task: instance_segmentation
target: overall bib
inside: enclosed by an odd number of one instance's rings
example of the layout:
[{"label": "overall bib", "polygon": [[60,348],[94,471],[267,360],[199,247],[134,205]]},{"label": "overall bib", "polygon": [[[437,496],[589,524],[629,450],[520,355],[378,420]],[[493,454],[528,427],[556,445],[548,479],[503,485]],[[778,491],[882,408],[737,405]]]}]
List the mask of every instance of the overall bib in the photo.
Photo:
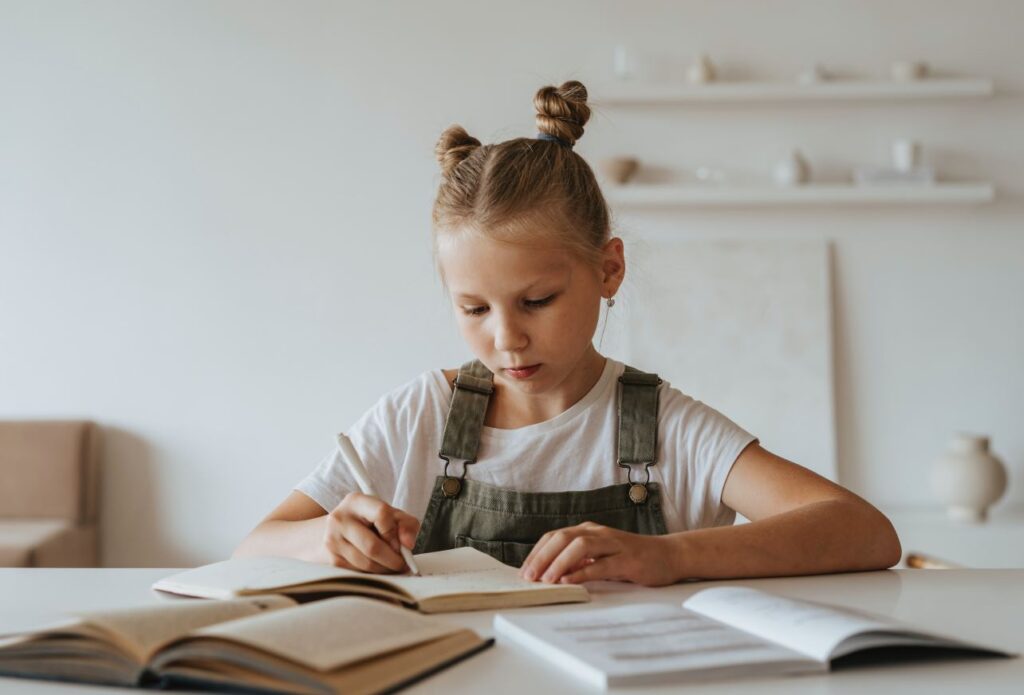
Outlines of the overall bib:
[{"label": "overall bib", "polygon": [[[649,535],[666,534],[658,482],[650,482],[650,467],[656,464],[657,432],[657,387],[662,381],[656,376],[628,367],[619,379],[621,386],[618,403],[618,466],[625,469],[626,482],[593,490],[557,492],[520,492],[466,479],[468,467],[476,462],[482,427],[493,387],[493,374],[479,361],[468,362],[460,368],[444,430],[439,456],[444,462],[444,474],[437,476],[413,552],[421,553],[468,546],[487,553],[506,564],[519,567],[544,533],[588,521],[630,532]],[[448,470],[453,459],[464,461],[460,475]],[[557,461],[553,465],[572,465],[572,461]]]}]

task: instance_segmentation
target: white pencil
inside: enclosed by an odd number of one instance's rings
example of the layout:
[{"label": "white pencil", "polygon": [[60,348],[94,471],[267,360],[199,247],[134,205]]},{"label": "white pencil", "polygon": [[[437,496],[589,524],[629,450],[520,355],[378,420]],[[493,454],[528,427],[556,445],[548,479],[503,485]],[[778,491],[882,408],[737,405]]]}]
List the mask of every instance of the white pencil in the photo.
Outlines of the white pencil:
[{"label": "white pencil", "polygon": [[[356,450],[349,439],[344,433],[340,433],[337,438],[342,456],[349,468],[361,490],[366,495],[377,496],[370,482],[370,477]],[[413,575],[419,576],[420,572],[413,558],[412,552],[399,542],[400,552],[409,569]]]}]

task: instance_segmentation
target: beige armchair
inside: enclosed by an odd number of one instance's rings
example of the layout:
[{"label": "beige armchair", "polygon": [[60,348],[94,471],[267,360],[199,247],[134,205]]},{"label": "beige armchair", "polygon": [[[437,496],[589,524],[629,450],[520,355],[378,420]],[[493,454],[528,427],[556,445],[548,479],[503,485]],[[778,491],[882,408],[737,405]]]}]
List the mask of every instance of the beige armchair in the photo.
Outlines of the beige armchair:
[{"label": "beige armchair", "polygon": [[96,566],[99,560],[97,527],[98,449],[99,430],[93,423],[85,421],[0,421],[0,566],[17,567],[75,567]]}]

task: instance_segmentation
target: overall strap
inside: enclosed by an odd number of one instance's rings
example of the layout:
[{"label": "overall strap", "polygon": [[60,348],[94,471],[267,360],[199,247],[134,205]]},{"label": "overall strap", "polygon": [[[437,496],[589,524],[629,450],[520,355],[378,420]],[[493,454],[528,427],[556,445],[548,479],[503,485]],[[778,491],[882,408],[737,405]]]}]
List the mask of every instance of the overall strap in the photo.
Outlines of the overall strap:
[{"label": "overall strap", "polygon": [[456,497],[461,489],[460,479],[448,477],[447,472],[449,462],[452,458],[464,460],[467,465],[476,461],[480,440],[480,436],[490,397],[493,391],[493,375],[478,359],[462,364],[454,383],[455,387],[445,425],[439,455],[445,462],[445,484],[443,489],[447,497]]},{"label": "overall strap", "polygon": [[[627,469],[630,484],[629,497],[634,503],[640,504],[647,500],[647,484],[650,479],[650,466],[656,465],[657,449],[658,387],[663,381],[655,374],[642,372],[626,365],[623,375],[618,378],[621,385],[618,407],[618,440],[617,465]],[[643,465],[645,476],[644,483],[637,483],[632,480],[633,465]]]}]

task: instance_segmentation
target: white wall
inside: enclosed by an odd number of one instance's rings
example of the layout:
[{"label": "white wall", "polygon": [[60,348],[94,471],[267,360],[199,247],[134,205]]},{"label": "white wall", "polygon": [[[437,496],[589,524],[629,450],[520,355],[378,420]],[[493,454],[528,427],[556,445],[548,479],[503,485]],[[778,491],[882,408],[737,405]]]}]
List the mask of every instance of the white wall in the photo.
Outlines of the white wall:
[{"label": "white wall", "polygon": [[386,390],[433,366],[453,366],[466,357],[432,271],[428,238],[429,207],[438,176],[431,149],[442,128],[457,120],[485,141],[533,133],[531,95],[543,83],[582,78],[599,101],[616,42],[644,48],[654,70],[681,69],[695,50],[706,49],[728,75],[787,79],[812,59],[848,73],[883,74],[890,59],[924,58],[942,72],[994,77],[1001,95],[990,102],[600,110],[578,149],[587,158],[632,151],[656,166],[681,169],[707,162],[747,172],[765,168],[792,143],[803,147],[816,171],[829,178],[849,162],[883,161],[889,138],[917,136],[949,177],[994,179],[998,203],[977,208],[801,209],[635,214],[619,219],[627,240],[661,236],[829,238],[835,247],[838,441],[841,479],[879,504],[927,504],[926,467],[957,428],[987,432],[1012,469],[1011,501],[1023,501],[1024,279],[1022,102],[1024,5],[1013,0],[901,1],[392,3],[262,2],[46,2],[1,0],[0,19],[0,417],[89,417],[107,428],[102,510],[107,565],[185,565],[222,557],[330,447],[333,437]]}]

